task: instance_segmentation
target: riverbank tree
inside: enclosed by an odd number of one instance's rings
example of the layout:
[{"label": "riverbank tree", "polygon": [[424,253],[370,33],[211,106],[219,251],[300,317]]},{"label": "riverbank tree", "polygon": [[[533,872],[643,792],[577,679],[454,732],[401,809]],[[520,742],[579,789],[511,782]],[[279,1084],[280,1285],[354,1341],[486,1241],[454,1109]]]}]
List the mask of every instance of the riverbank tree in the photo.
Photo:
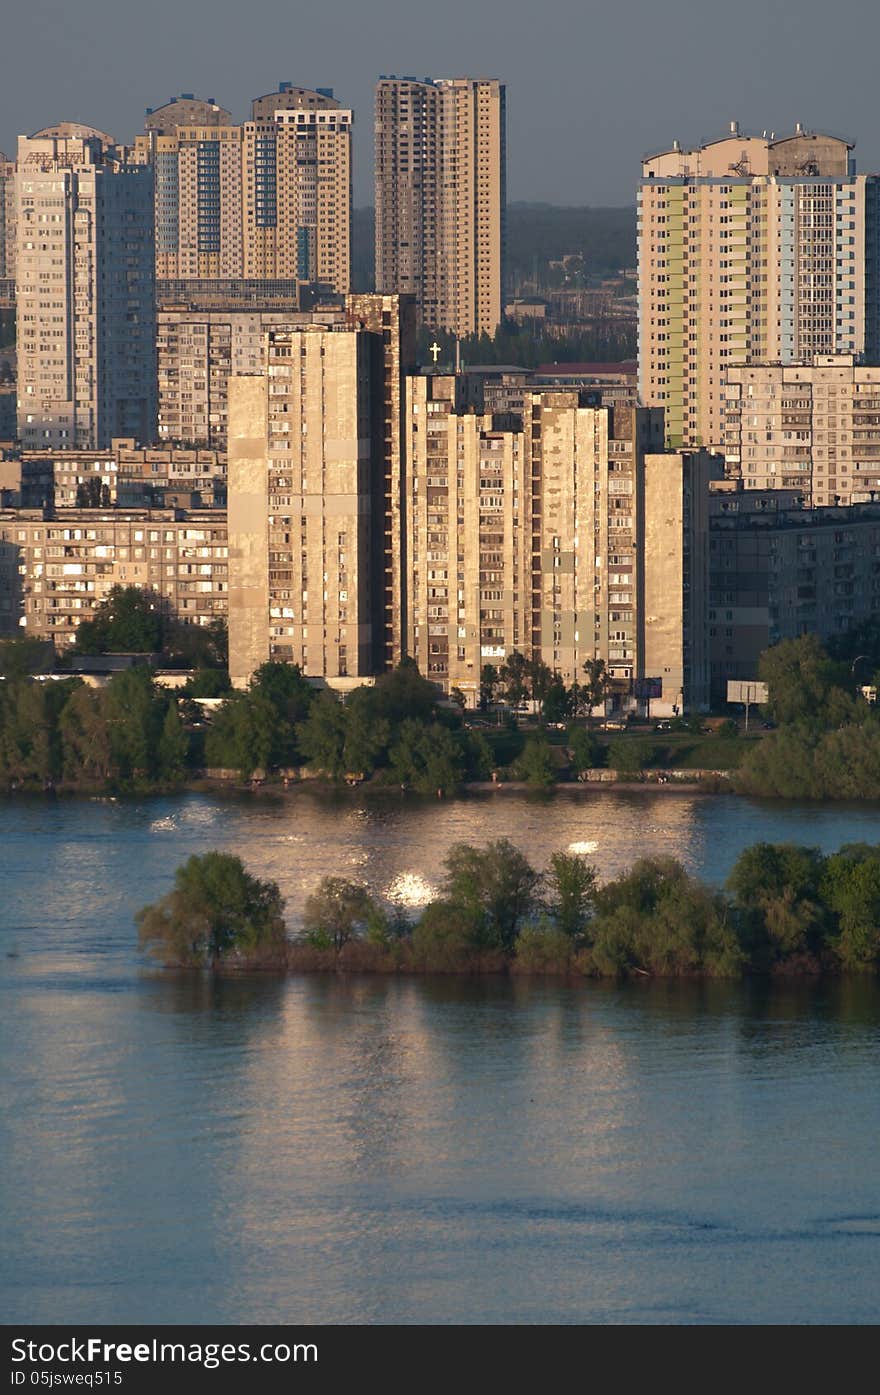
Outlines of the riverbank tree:
[{"label": "riverbank tree", "polygon": [[779,727],[744,757],[734,776],[735,788],[743,793],[794,799],[880,799],[880,710],[863,697],[857,677],[857,660],[849,663],[829,653],[815,635],[807,635],[775,644],[760,657],[759,674],[768,687],[767,713]]}]

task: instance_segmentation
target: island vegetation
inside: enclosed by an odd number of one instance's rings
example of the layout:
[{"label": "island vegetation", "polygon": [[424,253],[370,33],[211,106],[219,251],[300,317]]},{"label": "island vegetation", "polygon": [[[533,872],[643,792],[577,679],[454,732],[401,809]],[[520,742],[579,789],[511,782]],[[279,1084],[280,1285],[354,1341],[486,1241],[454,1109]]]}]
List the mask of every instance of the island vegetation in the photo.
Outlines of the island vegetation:
[{"label": "island vegetation", "polygon": [[215,852],[193,857],[177,872],[173,891],[137,916],[141,944],[167,966],[302,971],[554,974],[593,978],[696,976],[731,978],[751,974],[874,973],[880,965],[880,846],[853,844],[827,856],[815,848],[760,843],[742,852],[723,890],[706,886],[670,856],[641,859],[622,875],[601,883],[595,868],[577,854],[559,851],[542,873],[510,842],[501,838],[481,848],[459,843],[448,850],[438,896],[415,918],[374,896],[365,884],[339,876],[326,877],[304,903],[301,930],[285,937],[279,888],[251,878],[237,858]]}]

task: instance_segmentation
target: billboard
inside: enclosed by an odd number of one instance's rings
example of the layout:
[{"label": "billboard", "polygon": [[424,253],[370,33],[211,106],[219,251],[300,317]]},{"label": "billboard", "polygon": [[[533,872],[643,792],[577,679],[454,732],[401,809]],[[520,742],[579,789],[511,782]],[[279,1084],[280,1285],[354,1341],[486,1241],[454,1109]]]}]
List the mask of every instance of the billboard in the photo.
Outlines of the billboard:
[{"label": "billboard", "polygon": [[728,680],[727,687],[727,702],[732,703],[739,703],[747,705],[758,703],[766,703],[768,699],[767,684],[756,680]]}]

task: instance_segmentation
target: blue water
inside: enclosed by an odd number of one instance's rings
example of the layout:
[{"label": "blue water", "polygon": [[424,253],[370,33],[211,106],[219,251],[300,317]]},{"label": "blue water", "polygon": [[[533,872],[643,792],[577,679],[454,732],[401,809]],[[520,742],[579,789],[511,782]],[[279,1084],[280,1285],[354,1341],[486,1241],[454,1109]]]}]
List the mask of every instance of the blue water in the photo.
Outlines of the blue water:
[{"label": "blue water", "polygon": [[668,851],[711,880],[722,881],[741,847],[760,838],[797,840],[830,849],[850,840],[880,841],[878,811],[868,808],[775,805],[686,795],[586,794],[537,801],[506,793],[454,804],[346,797],[331,803],[299,792],[287,800],[186,797],[126,803],[25,800],[0,805],[0,1045],[5,1089],[0,1093],[0,1299],[7,1322],[876,1322],[880,1316],[880,1179],[877,1166],[880,992],[874,982],[601,985],[497,979],[247,978],[220,981],[154,970],[137,956],[132,913],[165,890],[184,857],[214,847],[237,851],[254,873],[279,880],[293,925],[304,896],[327,871],[361,876],[379,893],[415,904],[436,889],[449,843],[507,835],[541,867],[554,849],[584,843],[604,876],[646,852]]}]

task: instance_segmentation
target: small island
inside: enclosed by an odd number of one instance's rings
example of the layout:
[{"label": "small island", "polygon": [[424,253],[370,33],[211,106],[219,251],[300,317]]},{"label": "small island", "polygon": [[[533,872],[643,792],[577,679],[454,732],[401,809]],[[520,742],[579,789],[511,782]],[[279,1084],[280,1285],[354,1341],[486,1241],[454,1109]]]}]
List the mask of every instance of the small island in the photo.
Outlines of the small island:
[{"label": "small island", "polygon": [[363,884],[340,877],[326,877],[304,903],[300,933],[287,937],[279,886],[250,876],[237,856],[216,852],[193,856],[177,871],[172,891],[136,916],[142,946],[165,967],[214,971],[555,974],[583,978],[684,977],[734,978],[749,974],[875,973],[880,965],[880,846],[852,844],[827,857],[813,847],[760,843],[741,853],[723,891],[704,885],[672,857],[643,858],[622,875],[601,884],[595,868],[573,852],[554,854],[545,872],[536,871],[517,847],[503,838],[480,848],[458,843],[447,852],[440,895],[415,920],[376,899]]}]

